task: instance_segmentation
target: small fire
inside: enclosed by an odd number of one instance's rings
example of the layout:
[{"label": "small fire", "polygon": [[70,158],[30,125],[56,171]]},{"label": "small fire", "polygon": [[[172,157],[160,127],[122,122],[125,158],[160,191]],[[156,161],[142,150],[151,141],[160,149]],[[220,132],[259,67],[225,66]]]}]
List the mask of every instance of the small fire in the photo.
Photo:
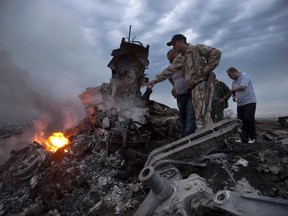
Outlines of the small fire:
[{"label": "small fire", "polygon": [[69,145],[69,140],[66,138],[62,132],[54,132],[48,139],[43,142],[43,137],[44,133],[39,136],[41,137],[35,137],[35,141],[43,144],[44,143],[47,150],[54,152],[58,151],[56,150],[67,145],[68,143]]},{"label": "small fire", "polygon": [[49,150],[53,152],[56,152],[58,148],[60,148],[66,146],[69,142],[69,140],[65,137],[63,133],[59,132],[54,132],[52,136],[50,136],[45,144],[47,145]]}]

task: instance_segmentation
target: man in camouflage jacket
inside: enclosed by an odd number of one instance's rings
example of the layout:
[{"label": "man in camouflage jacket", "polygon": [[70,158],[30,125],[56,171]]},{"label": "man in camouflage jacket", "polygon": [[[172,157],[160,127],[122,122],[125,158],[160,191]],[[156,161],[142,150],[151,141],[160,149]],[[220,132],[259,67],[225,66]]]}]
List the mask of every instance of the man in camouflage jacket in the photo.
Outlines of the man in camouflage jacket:
[{"label": "man in camouflage jacket", "polygon": [[212,123],[212,119],[210,114],[214,88],[212,72],[218,65],[220,61],[221,55],[221,51],[213,47],[202,44],[193,45],[186,43],[186,37],[181,34],[177,34],[172,37],[172,40],[167,43],[168,47],[172,45],[174,50],[179,53],[179,57],[174,60],[172,64],[162,71],[155,79],[145,84],[150,86],[155,84],[168,78],[176,71],[181,70],[185,77],[187,83],[191,89],[192,101],[194,108],[195,113],[197,130],[201,129],[207,126]]}]

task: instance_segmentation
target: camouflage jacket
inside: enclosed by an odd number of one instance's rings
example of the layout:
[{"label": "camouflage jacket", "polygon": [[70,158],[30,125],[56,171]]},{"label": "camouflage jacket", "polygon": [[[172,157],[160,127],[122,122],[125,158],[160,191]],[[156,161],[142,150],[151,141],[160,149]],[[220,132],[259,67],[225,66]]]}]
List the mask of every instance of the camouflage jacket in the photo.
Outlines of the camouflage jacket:
[{"label": "camouflage jacket", "polygon": [[174,60],[172,64],[171,64],[158,75],[157,75],[155,81],[160,82],[171,77],[172,74],[176,71],[182,71],[185,76],[185,79],[188,85],[193,88],[195,85],[204,79],[207,79],[209,75],[218,65],[220,61],[221,55],[221,51],[213,47],[200,44],[195,45],[189,45],[187,50],[185,56],[179,54]]},{"label": "camouflage jacket", "polygon": [[205,79],[207,79],[210,74],[218,65],[220,61],[221,55],[221,51],[213,47],[202,44],[199,44],[195,45],[189,45],[185,55],[185,68],[184,66],[185,79],[188,85],[193,88],[196,84]]},{"label": "camouflage jacket", "polygon": [[178,71],[182,71],[184,74],[183,68],[184,70],[185,60],[185,59],[183,55],[179,54],[174,60],[172,64],[171,64],[158,75],[156,75],[156,82],[160,82],[165,80],[171,77],[172,76],[174,72]]}]

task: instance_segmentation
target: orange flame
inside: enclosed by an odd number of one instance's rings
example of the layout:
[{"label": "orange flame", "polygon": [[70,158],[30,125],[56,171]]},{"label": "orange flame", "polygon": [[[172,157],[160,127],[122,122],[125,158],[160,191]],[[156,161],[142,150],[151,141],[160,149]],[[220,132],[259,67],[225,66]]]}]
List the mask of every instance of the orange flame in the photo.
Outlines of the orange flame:
[{"label": "orange flame", "polygon": [[52,136],[50,136],[45,144],[47,145],[48,150],[53,151],[51,152],[56,152],[58,148],[60,148],[66,146],[69,142],[69,140],[62,134],[64,133],[58,132],[54,132]]},{"label": "orange flame", "polygon": [[55,152],[60,148],[66,146],[68,143],[69,145],[69,140],[66,138],[62,132],[54,132],[46,141],[44,138],[44,134],[43,132],[39,135],[41,136],[35,136],[34,139],[37,142],[43,144],[45,143],[45,148],[50,151]]}]

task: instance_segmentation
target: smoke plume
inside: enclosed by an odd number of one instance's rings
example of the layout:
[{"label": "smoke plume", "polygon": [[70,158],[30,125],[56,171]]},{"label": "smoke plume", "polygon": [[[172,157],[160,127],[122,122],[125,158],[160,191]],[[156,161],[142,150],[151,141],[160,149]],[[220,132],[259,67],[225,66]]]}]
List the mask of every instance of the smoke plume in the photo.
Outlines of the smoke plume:
[{"label": "smoke plume", "polygon": [[71,11],[68,13],[64,6],[53,1],[34,1],[0,0],[0,47],[0,121],[24,121],[28,120],[33,122],[35,130],[25,130],[25,135],[22,134],[16,137],[2,139],[0,136],[0,162],[7,158],[11,149],[18,149],[22,146],[32,141],[34,133],[43,131],[47,134],[57,131],[61,131],[75,125],[85,116],[84,109],[78,96],[87,87],[100,85],[98,84],[107,79],[108,73],[103,71],[107,70],[107,62],[104,62],[93,53],[83,32],[80,24],[81,18]]}]

